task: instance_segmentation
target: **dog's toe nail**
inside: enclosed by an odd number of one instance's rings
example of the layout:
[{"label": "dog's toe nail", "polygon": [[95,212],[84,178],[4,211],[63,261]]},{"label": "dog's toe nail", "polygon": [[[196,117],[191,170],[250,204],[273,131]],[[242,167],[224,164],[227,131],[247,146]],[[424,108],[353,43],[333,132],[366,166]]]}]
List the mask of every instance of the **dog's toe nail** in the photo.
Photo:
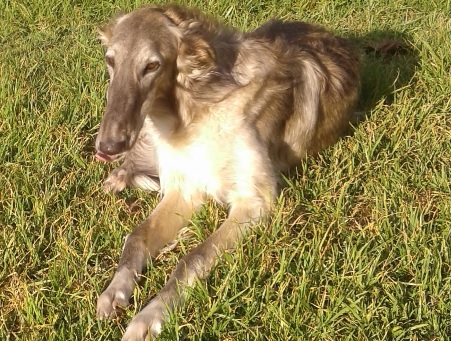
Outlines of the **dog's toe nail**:
[{"label": "dog's toe nail", "polygon": [[156,337],[161,333],[162,329],[162,324],[159,322],[157,322],[153,324],[150,330],[152,336]]}]

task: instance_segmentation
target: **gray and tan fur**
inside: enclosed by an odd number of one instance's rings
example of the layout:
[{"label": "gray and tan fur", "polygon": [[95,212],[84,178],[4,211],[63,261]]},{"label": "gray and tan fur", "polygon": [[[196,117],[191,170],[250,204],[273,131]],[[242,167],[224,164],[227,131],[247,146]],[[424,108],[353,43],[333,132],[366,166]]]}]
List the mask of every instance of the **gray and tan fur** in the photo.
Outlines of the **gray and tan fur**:
[{"label": "gray and tan fur", "polygon": [[128,236],[114,278],[97,302],[97,315],[101,318],[115,316],[117,306],[127,305],[135,287],[135,281],[149,260],[166,244],[171,242],[208,197],[230,206],[229,216],[212,235],[182,259],[163,289],[130,323],[123,337],[127,341],[145,339],[159,334],[169,311],[182,304],[185,297],[186,288],[208,275],[214,264],[224,251],[233,250],[248,231],[250,226],[268,215],[277,193],[278,174],[298,164],[306,154],[313,154],[337,141],[348,126],[350,115],[357,98],[359,81],[358,58],[348,43],[320,28],[301,22],[270,21],[254,31],[246,33],[227,28],[197,11],[173,5],[145,7],[115,19],[101,31],[101,39],[106,48],[106,60],[110,77],[106,110],[96,142],[97,158],[103,161],[123,160],[123,164],[112,172],[105,182],[105,189],[115,192],[129,186],[161,191],[163,195],[160,203],[147,219]]}]

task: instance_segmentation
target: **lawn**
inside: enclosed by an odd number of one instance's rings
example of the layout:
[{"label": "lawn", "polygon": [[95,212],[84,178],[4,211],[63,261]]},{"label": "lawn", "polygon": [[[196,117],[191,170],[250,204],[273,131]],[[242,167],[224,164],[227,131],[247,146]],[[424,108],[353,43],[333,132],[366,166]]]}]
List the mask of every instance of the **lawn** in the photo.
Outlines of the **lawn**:
[{"label": "lawn", "polygon": [[[208,280],[193,288],[189,301],[165,328],[160,340],[447,340],[451,327],[451,2],[444,0],[364,1],[296,0],[227,0],[184,1],[207,11],[226,23],[249,31],[272,17],[317,23],[353,40],[362,54],[362,92],[358,110],[365,117],[348,136],[316,157],[307,158],[294,173],[286,175],[277,206],[269,223],[257,227],[234,254],[226,255]],[[129,11],[142,5],[142,1],[1,0],[0,11],[0,340],[119,340],[128,322],[143,303],[161,289],[180,257],[206,238],[225,217],[226,209],[210,202],[193,219],[188,231],[173,251],[164,253],[154,260],[145,274],[147,280],[135,290],[134,300],[121,317],[109,322],[95,320],[95,300],[114,273],[124,238],[157,204],[157,195],[132,189],[118,195],[102,193],[102,182],[111,168],[93,160],[93,143],[105,105],[105,91],[108,81],[96,29],[121,10]]]}]

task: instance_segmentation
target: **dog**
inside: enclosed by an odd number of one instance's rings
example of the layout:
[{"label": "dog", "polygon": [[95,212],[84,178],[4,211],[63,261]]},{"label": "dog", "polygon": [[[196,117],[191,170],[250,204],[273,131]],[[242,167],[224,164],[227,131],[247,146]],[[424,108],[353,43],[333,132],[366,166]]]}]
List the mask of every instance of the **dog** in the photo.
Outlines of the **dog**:
[{"label": "dog", "polygon": [[171,311],[183,304],[187,290],[199,279],[204,279],[224,252],[232,251],[245,237],[252,226],[268,217],[277,195],[278,175],[299,164],[306,155],[313,155],[336,142],[346,132],[359,90],[359,57],[349,42],[330,33],[324,29],[307,23],[272,20],[253,31],[245,33],[227,27],[199,11],[175,5],[154,6],[150,5],[116,18],[99,30],[102,44],[106,47],[105,57],[110,79],[106,108],[96,141],[96,158],[102,161],[124,160],[103,183],[107,191],[119,192],[127,186],[162,192],[162,199],[150,216],[127,236],[118,267],[111,282],[97,300],[97,317],[102,318],[115,317],[117,306],[126,306],[133,293],[135,282],[150,258],[156,256],[159,250],[174,239],[208,197],[229,206],[228,217],[212,235],[182,258],[163,289],[132,319],[123,336],[123,341],[144,340],[159,334]]}]

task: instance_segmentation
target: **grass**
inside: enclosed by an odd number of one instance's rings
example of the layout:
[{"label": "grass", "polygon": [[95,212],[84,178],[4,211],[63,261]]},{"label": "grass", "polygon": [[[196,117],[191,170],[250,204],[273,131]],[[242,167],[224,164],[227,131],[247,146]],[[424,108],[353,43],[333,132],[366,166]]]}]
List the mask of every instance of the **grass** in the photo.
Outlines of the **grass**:
[{"label": "grass", "polygon": [[[197,6],[242,29],[251,29],[273,17],[313,21],[351,38],[362,51],[366,45],[388,38],[404,41],[411,47],[407,54],[385,57],[364,54],[362,64],[362,94],[359,106],[367,117],[352,134],[316,158],[307,159],[287,178],[271,222],[258,228],[234,254],[225,256],[207,281],[196,286],[188,303],[165,328],[161,340],[447,340],[451,332],[451,133],[451,2],[443,0],[381,1],[312,1],[264,0],[184,1]],[[156,195],[129,190],[118,196],[104,194],[100,186],[109,169],[93,160],[93,142],[103,110],[107,79],[100,45],[96,39],[96,28],[121,9],[130,10],[139,6],[142,1],[3,0],[0,5],[0,327],[0,340],[117,340],[135,312],[162,287],[180,257],[206,237],[223,220],[226,211],[210,202],[193,220],[188,237],[172,252],[163,254],[148,267],[146,282],[135,291],[135,301],[120,319],[99,322],[94,318],[96,298],[110,278],[118,260],[124,236],[148,214],[157,202]]]}]

